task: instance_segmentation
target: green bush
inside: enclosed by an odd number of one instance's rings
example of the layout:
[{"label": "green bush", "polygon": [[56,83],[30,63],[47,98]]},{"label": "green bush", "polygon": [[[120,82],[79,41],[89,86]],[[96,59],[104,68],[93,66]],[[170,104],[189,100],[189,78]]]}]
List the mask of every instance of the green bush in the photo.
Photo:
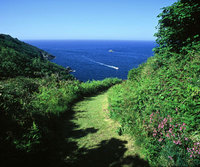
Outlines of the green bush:
[{"label": "green bush", "polygon": [[182,52],[183,53],[184,53],[189,50],[185,49],[185,47],[187,47],[191,48],[193,44],[199,42],[200,38],[200,4],[199,0],[178,0],[180,1],[176,2],[170,6],[166,7],[164,7],[162,13],[158,16],[160,19],[157,26],[158,30],[158,32],[154,35],[157,37],[156,42],[158,43],[158,47],[154,49],[156,50],[154,51],[161,53],[164,51],[169,50],[178,53]]},{"label": "green bush", "polygon": [[[114,86],[109,92],[109,103],[110,117],[120,122],[121,126],[121,131],[124,133],[128,133],[135,136],[137,144],[141,146],[143,152],[153,166],[161,165],[166,166],[196,166],[199,162],[199,153],[191,157],[191,152],[188,152],[187,148],[195,148],[192,144],[200,142],[199,129],[200,121],[199,117],[200,105],[200,53],[197,51],[193,51],[184,56],[181,54],[176,54],[169,52],[162,53],[162,56],[157,54],[153,57],[149,59],[146,63],[141,65],[137,70],[131,70],[129,74],[129,80],[119,85]],[[178,126],[172,129],[176,135],[174,140],[170,139],[163,135],[169,130],[169,124],[164,126],[167,126],[160,136],[155,137],[153,132],[162,123],[165,118],[167,119],[169,116],[172,117],[172,121],[171,126]],[[159,116],[154,119],[153,126],[149,129],[147,129],[151,121],[150,116],[155,113],[159,112]],[[181,125],[185,124],[187,126],[182,135],[178,133]],[[176,144],[177,141],[181,141],[182,145]],[[187,143],[184,139],[184,137],[188,139]],[[198,45],[193,47],[199,47]]]},{"label": "green bush", "polygon": [[38,82],[32,79],[25,78],[19,77],[21,78],[12,79],[0,82],[0,125],[1,129],[0,132],[1,154],[3,153],[4,155],[9,152],[16,147],[21,150],[25,150],[28,152],[33,149],[34,145],[39,142],[40,134],[36,133],[38,132],[37,126],[35,124],[34,119],[31,112],[34,108],[30,104],[33,99],[33,92],[37,92],[39,87]]},{"label": "green bush", "polygon": [[106,79],[102,81],[94,81],[83,83],[75,80],[71,81],[59,80],[56,74],[40,79],[35,79],[20,77],[0,81],[0,128],[1,126],[0,134],[0,149],[1,161],[8,160],[4,157],[8,157],[11,155],[18,155],[20,151],[26,155],[27,153],[34,154],[49,150],[52,146],[52,142],[55,142],[59,132],[62,127],[63,115],[71,110],[71,107],[76,101],[81,99],[85,96],[91,95],[107,89],[113,85],[122,82],[118,79]]}]

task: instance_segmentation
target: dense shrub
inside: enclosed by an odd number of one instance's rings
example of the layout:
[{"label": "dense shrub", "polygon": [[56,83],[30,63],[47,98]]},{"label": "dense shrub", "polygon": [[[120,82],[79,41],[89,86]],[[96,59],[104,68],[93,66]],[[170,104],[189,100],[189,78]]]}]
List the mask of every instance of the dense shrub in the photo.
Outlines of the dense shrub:
[{"label": "dense shrub", "polygon": [[[148,60],[147,63],[143,64],[136,70],[131,70],[129,73],[129,80],[112,88],[109,93],[109,100],[110,116],[121,123],[121,132],[128,133],[134,135],[138,144],[140,145],[144,153],[153,166],[161,165],[166,166],[196,166],[199,162],[199,143],[200,139],[199,132],[200,119],[199,115],[200,109],[200,53],[197,51],[193,51],[184,56],[181,54],[175,54],[170,52],[166,52],[162,55],[156,55]],[[198,45],[193,47],[199,47]]]},{"label": "dense shrub", "polygon": [[180,0],[168,7],[163,8],[163,12],[159,16],[158,32],[155,34],[158,46],[154,49],[155,53],[154,57],[149,58],[147,62],[141,65],[136,69],[129,70],[128,81],[114,87],[110,90],[109,97],[109,102],[110,116],[121,123],[120,132],[128,133],[135,136],[136,142],[140,147],[152,166],[200,166],[200,137],[199,133],[200,129],[200,80],[200,45],[199,41],[200,33],[200,2],[197,0]]},{"label": "dense shrub", "polygon": [[39,136],[37,127],[35,124],[31,111],[33,110],[33,106],[30,105],[30,103],[33,99],[33,92],[37,92],[39,86],[36,81],[32,79],[24,78],[15,78],[17,79],[12,79],[0,82],[0,129],[1,127],[0,134],[0,144],[1,156],[5,155],[13,149],[16,148],[23,150],[30,151],[34,145],[38,143]]},{"label": "dense shrub", "polygon": [[61,126],[62,117],[64,113],[69,112],[73,103],[84,96],[87,96],[107,89],[112,85],[122,82],[118,79],[106,79],[102,81],[94,81],[83,83],[75,80],[71,81],[58,80],[57,75],[52,75],[51,77],[47,76],[46,78],[34,79],[20,77],[13,79],[5,80],[0,82],[0,128],[1,126],[0,135],[0,147],[1,161],[6,159],[5,157],[12,159],[11,155],[16,156],[19,152],[24,153],[30,152],[31,154],[51,149],[51,145],[57,136],[58,130]]},{"label": "dense shrub", "polygon": [[180,0],[168,7],[164,7],[162,12],[158,17],[160,18],[158,26],[158,32],[154,35],[158,38],[156,40],[159,45],[158,46],[154,51],[162,53],[164,49],[165,50],[169,50],[178,53],[187,51],[188,50],[184,48],[186,47],[192,47],[192,43],[194,43],[199,42],[200,38],[200,4],[199,0]]}]

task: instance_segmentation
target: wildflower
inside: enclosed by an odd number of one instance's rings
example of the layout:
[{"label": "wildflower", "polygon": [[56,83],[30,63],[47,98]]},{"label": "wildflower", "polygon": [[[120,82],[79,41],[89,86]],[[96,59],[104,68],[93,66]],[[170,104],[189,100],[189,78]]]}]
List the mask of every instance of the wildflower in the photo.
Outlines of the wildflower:
[{"label": "wildflower", "polygon": [[161,142],[163,139],[161,138],[157,141]]},{"label": "wildflower", "polygon": [[166,137],[170,138],[170,136],[168,132],[166,136]]},{"label": "wildflower", "polygon": [[176,106],[176,111],[178,111],[178,108]]},{"label": "wildflower", "polygon": [[166,124],[167,120],[168,119],[164,118],[163,122]]},{"label": "wildflower", "polygon": [[171,160],[172,160],[174,159],[170,156],[167,157]]},{"label": "wildflower", "polygon": [[190,156],[192,159],[192,154]]},{"label": "wildflower", "polygon": [[156,135],[156,133],[153,133],[154,138]]},{"label": "wildflower", "polygon": [[178,139],[177,144],[181,145],[182,144],[180,140],[179,141]]}]

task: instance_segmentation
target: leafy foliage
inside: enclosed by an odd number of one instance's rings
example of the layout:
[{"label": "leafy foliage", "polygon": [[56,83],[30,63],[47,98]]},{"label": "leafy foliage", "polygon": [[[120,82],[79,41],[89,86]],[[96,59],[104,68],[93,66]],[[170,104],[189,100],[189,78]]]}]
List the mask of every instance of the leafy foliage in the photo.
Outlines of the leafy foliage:
[{"label": "leafy foliage", "polygon": [[200,3],[196,0],[181,0],[168,7],[163,8],[163,12],[159,15],[160,18],[158,28],[157,39],[158,47],[154,49],[155,53],[153,57],[149,58],[147,62],[141,65],[136,69],[129,70],[128,81],[127,81],[110,89],[109,101],[110,117],[120,122],[121,126],[120,133],[128,133],[134,136],[137,144],[141,147],[141,150],[149,161],[152,166],[200,166],[200,154],[199,150],[200,140],[200,119],[199,115],[200,109],[200,47],[199,39],[200,35]]},{"label": "leafy foliage", "polygon": [[200,4],[199,0],[179,0],[179,1],[170,6],[163,8],[163,12],[158,16],[160,18],[158,26],[158,31],[155,35],[158,39],[156,40],[159,45],[157,49],[155,49],[156,52],[160,52],[167,49],[168,50],[175,52],[185,52],[187,49],[184,47],[192,47],[192,42],[199,42],[200,38]]},{"label": "leafy foliage", "polygon": [[0,128],[0,149],[1,161],[8,160],[4,157],[11,155],[11,153],[16,156],[19,152],[24,153],[36,153],[47,150],[51,148],[51,143],[54,142],[58,132],[57,132],[61,125],[63,115],[67,112],[69,112],[73,103],[84,96],[90,95],[106,89],[115,84],[122,82],[118,79],[106,79],[102,81],[94,81],[86,83],[81,83],[75,80],[71,81],[58,80],[56,75],[40,79],[34,79],[22,77],[19,77],[7,80],[0,81]]},{"label": "leafy foliage", "polygon": [[[121,123],[123,133],[129,133],[135,136],[138,143],[143,149],[143,151],[153,166],[158,164],[163,165],[162,161],[166,162],[164,166],[181,166],[194,165],[195,167],[195,162],[200,158],[199,155],[191,159],[187,151],[187,146],[191,148],[192,144],[200,141],[199,131],[200,129],[199,115],[200,107],[199,108],[200,100],[200,53],[195,52],[185,55],[186,59],[178,59],[183,57],[181,55],[168,52],[163,55],[156,55],[148,60],[145,64],[141,65],[137,70],[131,70],[129,73],[129,80],[121,84],[111,88],[109,97],[110,111],[110,116]],[[162,122],[160,119],[163,120],[168,118],[171,115],[173,122],[170,124],[174,126],[181,124],[186,124],[186,128],[183,135],[188,137],[190,143],[185,144],[183,141],[181,147],[172,141],[179,141],[179,138],[168,140],[168,138],[163,136],[170,128],[164,130],[158,139],[153,135],[154,130],[158,131],[158,128]],[[151,122],[153,118],[149,116],[153,114],[155,115],[159,111],[159,116],[154,119],[154,122]],[[178,132],[181,127],[177,126],[174,133],[177,136],[181,136]],[[162,60],[163,65],[159,67],[159,62]],[[170,152],[166,153],[164,149],[168,150],[170,146]],[[168,156],[173,158],[173,163],[168,157]],[[165,59],[163,57],[168,57],[169,54],[171,58]],[[158,141],[162,139],[162,143]],[[173,143],[173,147],[171,147],[171,143]],[[179,154],[175,153],[179,150]],[[149,129],[146,128],[152,125]],[[132,79],[131,76],[135,76]]]}]

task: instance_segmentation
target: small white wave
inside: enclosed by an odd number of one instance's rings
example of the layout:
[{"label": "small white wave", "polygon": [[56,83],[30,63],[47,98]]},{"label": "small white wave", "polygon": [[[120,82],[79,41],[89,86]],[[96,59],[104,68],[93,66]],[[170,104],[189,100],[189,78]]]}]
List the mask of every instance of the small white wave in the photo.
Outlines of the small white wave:
[{"label": "small white wave", "polygon": [[104,66],[118,70],[120,68],[115,66],[105,64],[100,62],[96,62],[96,61],[94,62],[100,65]]},{"label": "small white wave", "polygon": [[85,58],[94,63],[107,67],[112,68],[116,70],[117,70],[119,69],[120,68],[112,65],[110,65],[99,62],[93,60],[87,57],[83,56]]}]

